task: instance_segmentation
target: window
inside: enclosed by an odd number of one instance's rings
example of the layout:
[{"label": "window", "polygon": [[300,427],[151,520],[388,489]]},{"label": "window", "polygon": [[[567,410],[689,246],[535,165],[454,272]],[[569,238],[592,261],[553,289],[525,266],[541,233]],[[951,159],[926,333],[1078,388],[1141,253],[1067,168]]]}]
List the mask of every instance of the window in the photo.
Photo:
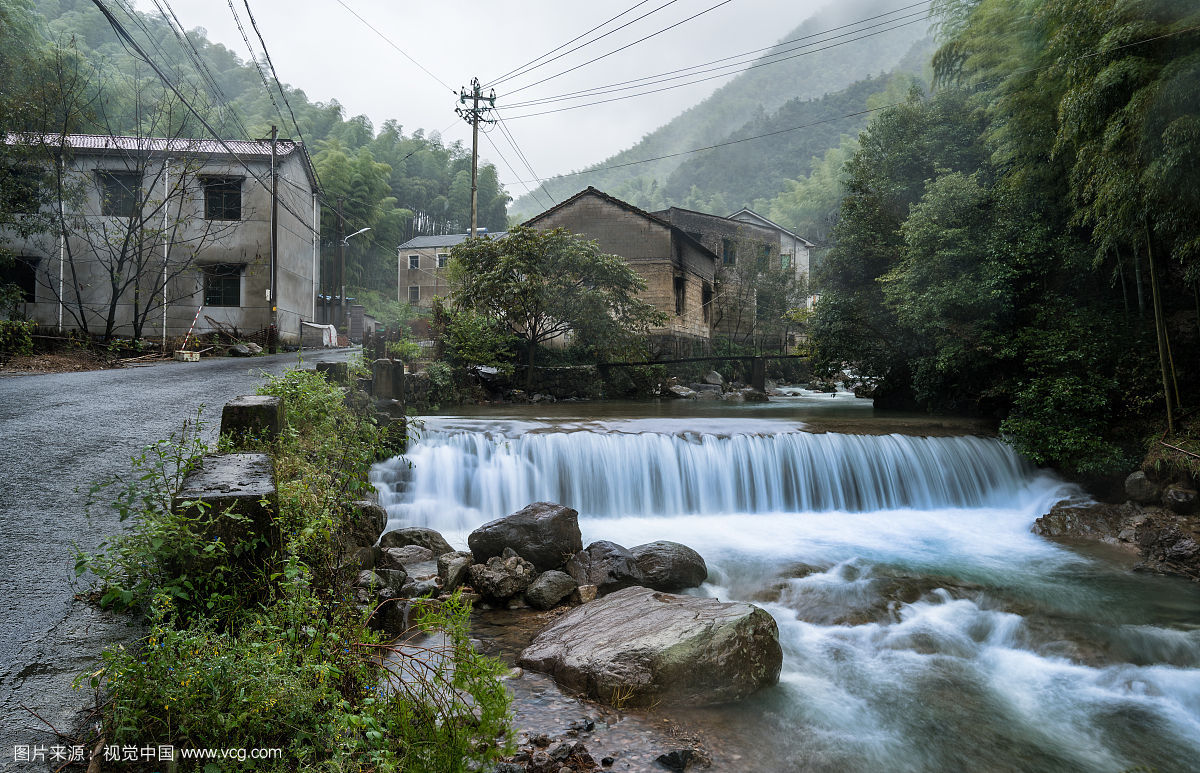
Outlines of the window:
[{"label": "window", "polygon": [[758,246],[757,267],[758,265],[759,270],[765,270],[769,265],[769,260],[771,253],[771,246],[763,244]]},{"label": "window", "polygon": [[442,269],[446,267],[449,255],[444,253],[438,253],[437,256],[437,268]]},{"label": "window", "polygon": [[685,287],[686,281],[684,277],[680,276],[675,276],[674,281],[675,311],[676,315],[683,315],[685,304]]},{"label": "window", "polygon": [[98,171],[97,175],[100,186],[101,206],[101,214],[107,216],[130,218],[134,216],[138,205],[141,192],[141,175],[137,173],[113,171]]},{"label": "window", "polygon": [[704,322],[708,324],[711,320],[711,316],[713,296],[713,290],[712,285],[708,282],[704,282],[702,289],[702,313]]},{"label": "window", "polygon": [[735,248],[734,242],[730,239],[724,237],[722,240],[722,261],[724,265],[734,265],[736,261]]},{"label": "window", "polygon": [[419,255],[410,255],[408,259],[408,266],[409,270],[415,270],[419,269]]},{"label": "window", "polygon": [[204,286],[204,305],[211,307],[237,307],[241,305],[241,280],[244,264],[213,264],[202,267]]},{"label": "window", "polygon": [[26,303],[32,303],[36,301],[36,273],[38,258],[17,257],[7,264],[0,263],[0,287],[10,284],[16,285],[20,293],[20,301]]},{"label": "window", "polygon": [[793,259],[793,255],[784,253],[781,257],[781,268],[786,271],[792,267]]},{"label": "window", "polygon": [[238,220],[242,218],[241,194],[242,178],[209,177],[202,178],[205,206],[205,219],[212,220]]},{"label": "window", "polygon": [[420,298],[420,286],[413,285],[408,287],[408,301],[410,305],[415,305],[419,304]]}]

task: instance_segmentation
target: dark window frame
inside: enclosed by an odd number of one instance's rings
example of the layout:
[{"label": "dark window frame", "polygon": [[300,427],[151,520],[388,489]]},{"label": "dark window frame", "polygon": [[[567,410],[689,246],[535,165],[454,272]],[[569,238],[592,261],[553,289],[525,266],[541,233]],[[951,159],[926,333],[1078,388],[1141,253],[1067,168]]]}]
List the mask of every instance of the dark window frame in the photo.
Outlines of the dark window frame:
[{"label": "dark window frame", "polygon": [[410,285],[408,289],[408,301],[409,305],[418,305],[420,301],[420,285]]},{"label": "dark window frame", "polygon": [[408,270],[419,270],[420,265],[420,258],[419,254],[413,254],[408,256]]},{"label": "dark window frame", "polygon": [[722,238],[722,265],[736,265],[736,246],[734,241],[728,238]]},{"label": "dark window frame", "polygon": [[201,176],[200,181],[203,189],[204,205],[204,219],[222,221],[242,221],[242,191],[243,177],[219,176]]},{"label": "dark window frame", "polygon": [[99,187],[101,215],[129,219],[135,216],[142,197],[142,173],[128,170],[103,170],[95,170]]},{"label": "dark window frame", "polygon": [[6,265],[0,264],[0,285],[15,284],[21,291],[21,303],[37,303],[37,274],[40,258],[29,256],[16,256]]},{"label": "dark window frame", "polygon": [[205,307],[234,308],[242,306],[242,280],[246,264],[234,263],[218,263],[200,266],[203,278],[203,298]]},{"label": "dark window frame", "polygon": [[702,286],[702,313],[704,323],[711,323],[713,297],[714,297],[713,287],[711,283],[705,281]]},{"label": "dark window frame", "polygon": [[449,253],[438,253],[436,256],[436,265],[438,269],[443,269],[447,266],[449,258]]},{"label": "dark window frame", "polygon": [[674,276],[674,282],[675,312],[677,316],[683,316],[686,306],[686,277],[682,276]]}]

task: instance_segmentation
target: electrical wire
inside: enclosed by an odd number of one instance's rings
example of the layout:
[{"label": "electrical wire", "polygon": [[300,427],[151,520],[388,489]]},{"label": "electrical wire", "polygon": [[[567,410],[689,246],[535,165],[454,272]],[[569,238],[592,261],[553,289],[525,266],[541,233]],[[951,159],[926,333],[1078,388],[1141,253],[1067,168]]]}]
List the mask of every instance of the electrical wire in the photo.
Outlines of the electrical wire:
[{"label": "electrical wire", "polygon": [[728,77],[762,67],[778,64],[789,60],[828,50],[900,29],[914,24],[921,23],[922,19],[916,19],[841,42],[795,54],[771,61],[752,64],[739,70],[708,76],[685,82],[646,91],[548,110],[511,116],[509,120],[515,120],[577,109],[660,93],[716,79]]},{"label": "electrical wire", "polygon": [[[265,187],[268,183],[252,170],[246,162],[212,126],[193,104],[187,100],[175,84],[162,69],[137,42],[106,5],[102,0],[91,0],[113,28],[125,48],[131,47],[138,57],[147,64],[174,95],[192,114],[209,133],[242,168],[246,170],[247,174]],[[304,216],[299,215],[287,205],[286,201],[280,200],[282,206],[310,231],[317,232],[307,224]]]},{"label": "electrical wire", "polygon": [[679,0],[672,0],[622,25],[559,55],[535,65],[538,60],[550,55],[575,42],[627,14],[649,1],[643,0],[631,8],[593,28],[551,51],[538,57],[526,64],[486,84],[485,87],[492,87],[502,82],[525,74],[577,51],[629,26],[673,4]]},{"label": "electrical wire", "polygon": [[[528,182],[544,183],[557,179],[610,170],[712,150],[764,138],[771,137],[844,119],[886,110],[903,105],[906,102],[895,102],[889,104],[824,119],[810,123],[702,147],[644,159],[560,174],[552,178],[536,178],[529,180],[520,180],[515,182],[523,185]],[[1001,83],[1006,79],[1015,75],[1032,73],[1061,67],[1062,65],[1111,53],[1123,49],[1195,31],[1200,31],[1200,24],[1188,28],[1094,52],[1040,67],[1022,68],[1014,70],[1003,77],[971,84],[977,90]]]},{"label": "electrical wire", "polygon": [[457,92],[443,81],[422,65],[374,26],[359,14],[342,0],[337,0],[338,4],[342,6],[387,43],[438,83],[451,92]]},{"label": "electrical wire", "polygon": [[[484,136],[498,156],[516,179],[521,177],[507,159],[496,144],[490,137],[490,132],[485,132]],[[538,195],[537,188],[530,188],[528,184],[521,183],[527,192],[537,203],[538,207],[548,208]]]},{"label": "electrical wire", "polygon": [[704,10],[632,42],[568,69],[508,92],[510,95],[541,84],[575,71],[618,53],[680,26],[727,4],[733,0],[722,0],[716,4]]},{"label": "electrical wire", "polygon": [[[595,96],[649,86],[711,72],[738,67],[761,60],[781,56],[788,53],[853,35],[908,19],[925,16],[927,11],[921,10],[882,22],[791,48],[776,49],[811,38],[822,36],[846,27],[859,25],[870,19],[812,34],[766,47],[679,69],[554,96],[531,99],[525,102],[507,104],[507,108],[518,108],[574,99]],[[735,59],[744,59],[764,51],[774,51],[764,56],[714,67],[709,66]],[[928,5],[926,0],[915,5]]]},{"label": "electrical wire", "polygon": [[[497,120],[497,125],[525,167],[535,179],[538,176],[527,157],[517,142],[511,131],[506,125],[501,115],[496,110]],[[545,190],[546,194],[555,205],[557,205],[557,201],[549,191]]]}]

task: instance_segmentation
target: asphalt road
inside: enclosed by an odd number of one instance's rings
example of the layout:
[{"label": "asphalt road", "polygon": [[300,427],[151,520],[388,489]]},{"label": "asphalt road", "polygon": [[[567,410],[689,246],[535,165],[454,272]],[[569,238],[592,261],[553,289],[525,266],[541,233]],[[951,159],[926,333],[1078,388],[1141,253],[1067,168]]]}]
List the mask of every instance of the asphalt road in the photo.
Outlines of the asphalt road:
[{"label": "asphalt road", "polygon": [[[264,372],[275,374],[298,364],[296,353],[244,359],[209,358],[198,363],[163,363],[148,367],[62,374],[0,377],[0,545],[0,732],[0,770],[45,770],[45,764],[13,763],[14,745],[54,743],[44,723],[33,716],[31,710],[62,731],[71,728],[89,694],[71,690],[73,677],[92,666],[106,643],[136,636],[123,618],[102,613],[74,599],[74,561],[77,547],[90,551],[106,537],[125,529],[114,511],[95,511],[89,519],[84,507],[90,483],[129,469],[130,458],[146,445],[172,434],[203,405],[213,439],[223,403],[237,395],[252,393],[262,382]],[[304,352],[305,363],[346,359],[348,350]]]}]

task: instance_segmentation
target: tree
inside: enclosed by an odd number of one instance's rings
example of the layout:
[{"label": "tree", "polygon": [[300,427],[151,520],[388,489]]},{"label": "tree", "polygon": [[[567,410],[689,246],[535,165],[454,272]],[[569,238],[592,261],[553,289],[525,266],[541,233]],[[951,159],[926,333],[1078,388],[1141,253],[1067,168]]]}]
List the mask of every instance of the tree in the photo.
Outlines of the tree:
[{"label": "tree", "polygon": [[453,303],[460,308],[475,309],[499,321],[526,345],[527,356],[527,385],[532,382],[537,345],[567,334],[583,335],[596,347],[618,344],[631,336],[644,335],[652,324],[661,324],[662,314],[636,296],[647,286],[622,257],[602,253],[597,244],[560,228],[546,231],[520,226],[513,228],[504,239],[479,238],[467,240],[451,250],[448,275]]}]

